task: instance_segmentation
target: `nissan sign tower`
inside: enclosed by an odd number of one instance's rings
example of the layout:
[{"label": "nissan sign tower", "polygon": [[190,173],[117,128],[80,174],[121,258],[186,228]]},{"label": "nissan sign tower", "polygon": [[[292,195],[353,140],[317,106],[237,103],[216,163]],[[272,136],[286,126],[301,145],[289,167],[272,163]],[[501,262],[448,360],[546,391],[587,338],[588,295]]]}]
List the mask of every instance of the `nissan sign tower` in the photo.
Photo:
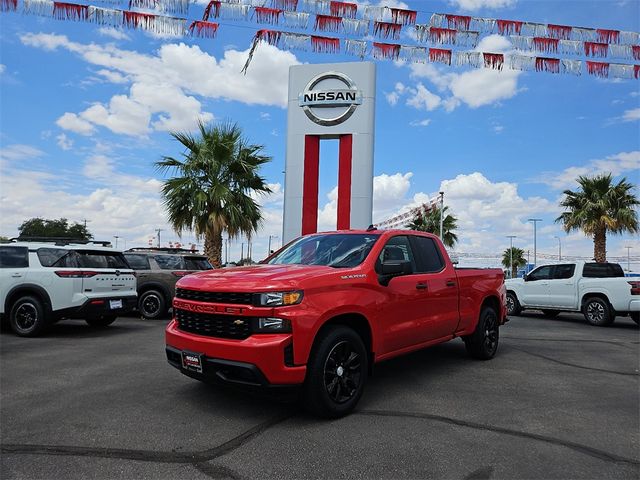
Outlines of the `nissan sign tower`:
[{"label": "nissan sign tower", "polygon": [[366,229],[372,222],[373,161],[375,106],[375,64],[371,62],[291,66],[289,77],[287,147],[286,156],[283,242],[287,242],[303,234],[317,232],[320,142],[324,139],[339,139],[337,221],[336,229]]}]

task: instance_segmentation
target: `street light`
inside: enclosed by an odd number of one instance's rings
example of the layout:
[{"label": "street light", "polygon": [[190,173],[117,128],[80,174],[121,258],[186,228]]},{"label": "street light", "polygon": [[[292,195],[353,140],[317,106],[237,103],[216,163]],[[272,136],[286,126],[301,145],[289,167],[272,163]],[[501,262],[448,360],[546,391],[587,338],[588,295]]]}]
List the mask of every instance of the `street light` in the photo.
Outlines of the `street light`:
[{"label": "street light", "polygon": [[628,246],[623,247],[627,249],[627,272],[630,272],[630,249],[634,248],[630,246]]},{"label": "street light", "polygon": [[443,241],[443,230],[444,210],[444,191],[440,191],[439,193],[440,197],[440,240]]},{"label": "street light", "polygon": [[532,222],[534,226],[534,267],[537,266],[537,222],[543,221],[541,220],[543,219],[534,218],[530,218],[529,217],[528,222]]},{"label": "street light", "polygon": [[558,260],[561,261],[561,240],[559,236],[554,236],[554,238],[558,239],[559,249],[558,258],[559,256]]},{"label": "street light", "polygon": [[267,256],[271,255],[272,251],[271,250],[271,240],[272,238],[275,239],[279,238],[278,235],[269,235],[268,244],[268,254]]},{"label": "street light", "polygon": [[118,239],[120,238],[118,235],[114,235],[115,241],[115,247],[117,250],[118,246]]},{"label": "street light", "polygon": [[510,267],[509,265],[510,271],[509,269],[510,277],[508,278],[513,278],[513,239],[518,237],[514,235],[510,235],[505,237],[510,239],[510,248],[509,253],[510,251]]}]

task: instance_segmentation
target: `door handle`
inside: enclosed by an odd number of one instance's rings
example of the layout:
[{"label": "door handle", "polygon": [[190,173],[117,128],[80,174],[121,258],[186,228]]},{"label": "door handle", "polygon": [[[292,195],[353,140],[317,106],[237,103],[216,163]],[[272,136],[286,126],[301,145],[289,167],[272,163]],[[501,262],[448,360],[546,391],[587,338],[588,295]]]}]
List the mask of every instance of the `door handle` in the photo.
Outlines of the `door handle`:
[{"label": "door handle", "polygon": [[18,278],[22,277],[22,274],[21,273],[15,273],[10,276],[14,278]]},{"label": "door handle", "polygon": [[446,286],[448,287],[452,287],[456,286],[456,282],[451,280],[450,280],[446,282]]},{"label": "door handle", "polygon": [[420,290],[424,290],[428,288],[427,284],[422,282],[418,282],[416,285],[416,289]]}]

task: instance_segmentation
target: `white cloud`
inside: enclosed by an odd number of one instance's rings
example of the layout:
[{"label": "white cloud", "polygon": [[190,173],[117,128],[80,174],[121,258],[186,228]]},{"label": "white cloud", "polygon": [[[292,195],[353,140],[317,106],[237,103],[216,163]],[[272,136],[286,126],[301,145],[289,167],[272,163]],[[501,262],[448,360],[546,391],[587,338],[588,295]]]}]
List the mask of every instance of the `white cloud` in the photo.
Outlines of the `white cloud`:
[{"label": "white cloud", "polygon": [[83,44],[70,41],[65,35],[28,33],[20,37],[25,45],[48,50],[65,49],[81,57],[85,62],[104,68],[97,72],[108,81],[120,84],[130,82],[131,86],[127,95],[115,95],[107,102],[95,102],[91,107],[77,114],[68,112],[57,121],[60,127],[88,135],[96,125],[106,127],[115,133],[142,136],[153,130],[181,130],[193,128],[199,118],[206,121],[214,118],[212,113],[202,110],[202,102],[196,98],[233,100],[251,104],[285,107],[287,91],[289,66],[299,63],[294,55],[264,43],[257,49],[250,67],[246,75],[240,73],[249,51],[228,50],[218,59],[201,50],[199,46],[180,43],[164,44],[153,54],[143,54],[135,51],[120,49],[112,45]]},{"label": "white cloud", "polygon": [[425,119],[423,120],[417,120],[411,121],[409,125],[413,127],[425,127],[431,124],[431,119]]},{"label": "white cloud", "polygon": [[79,134],[86,135],[91,135],[95,131],[95,127],[88,121],[82,118],[74,113],[67,112],[57,119],[56,124],[60,127],[66,130],[72,131]]},{"label": "white cloud", "polygon": [[0,75],[4,73],[6,70],[6,65],[2,64],[0,64]]},{"label": "white cloud", "polygon": [[63,150],[67,151],[71,149],[73,145],[73,141],[68,138],[65,133],[62,133],[56,137],[57,143],[59,147]]},{"label": "white cloud", "polygon": [[493,133],[499,134],[503,132],[505,127],[502,125],[498,124],[494,124],[491,129],[495,132]]},{"label": "white cloud", "polygon": [[406,104],[419,110],[424,109],[428,111],[432,111],[442,104],[442,98],[428,90],[422,83],[418,83],[415,89],[409,89],[411,95],[407,100]]},{"label": "white cloud", "polygon": [[461,9],[465,10],[476,11],[484,8],[491,9],[496,9],[510,7],[514,6],[516,4],[516,0],[450,0],[451,4]]},{"label": "white cloud", "polygon": [[33,146],[21,144],[13,144],[11,145],[3,146],[0,150],[0,158],[4,161],[15,161],[36,158],[44,155],[44,152]]},{"label": "white cloud", "polygon": [[630,122],[640,120],[640,108],[635,108],[637,109],[633,109],[625,111],[622,116],[622,121],[626,122]]},{"label": "white cloud", "polygon": [[628,152],[622,152],[599,159],[590,160],[581,166],[572,166],[567,168],[560,172],[545,172],[535,181],[546,184],[556,189],[563,189],[576,187],[576,178],[581,175],[592,175],[600,173],[610,173],[615,176],[621,175],[627,172],[636,172],[640,171],[640,150]]},{"label": "white cloud", "polygon": [[450,89],[454,96],[462,101],[472,108],[477,108],[485,105],[489,105],[502,100],[511,98],[518,93],[517,80],[521,72],[507,69],[500,72],[490,69],[477,69],[460,74],[450,83]]},{"label": "white cloud", "polygon": [[483,52],[500,53],[508,52],[512,49],[512,45],[510,41],[504,36],[496,34],[492,34],[482,38],[476,47],[475,51]]},{"label": "white cloud", "polygon": [[98,33],[103,36],[107,36],[116,40],[130,40],[130,37],[123,31],[119,29],[111,27],[98,27]]}]

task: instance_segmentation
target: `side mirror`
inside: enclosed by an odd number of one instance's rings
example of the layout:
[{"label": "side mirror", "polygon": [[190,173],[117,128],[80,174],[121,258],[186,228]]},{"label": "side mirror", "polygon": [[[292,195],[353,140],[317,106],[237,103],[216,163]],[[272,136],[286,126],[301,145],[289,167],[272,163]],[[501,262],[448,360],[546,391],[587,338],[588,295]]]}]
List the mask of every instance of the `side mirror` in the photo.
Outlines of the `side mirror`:
[{"label": "side mirror", "polygon": [[524,274],[523,277],[523,281],[525,281],[525,282],[530,280],[529,275],[530,274]]},{"label": "side mirror", "polygon": [[380,283],[385,286],[389,283],[391,279],[397,276],[406,275],[412,273],[412,269],[410,261],[394,261],[392,262],[383,262],[381,266],[379,278]]}]

